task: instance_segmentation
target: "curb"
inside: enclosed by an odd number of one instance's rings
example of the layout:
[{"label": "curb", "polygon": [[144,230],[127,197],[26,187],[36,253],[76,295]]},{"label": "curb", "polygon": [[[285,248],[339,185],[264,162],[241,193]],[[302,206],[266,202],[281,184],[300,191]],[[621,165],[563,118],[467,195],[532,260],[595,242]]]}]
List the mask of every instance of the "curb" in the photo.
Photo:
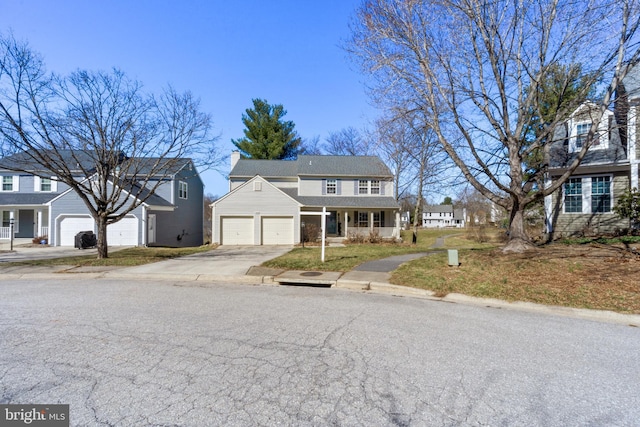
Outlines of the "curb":
[{"label": "curb", "polygon": [[[473,297],[461,294],[451,293],[443,297],[436,297],[433,291],[408,287],[381,282],[374,282],[343,279],[338,279],[333,287],[351,291],[368,292],[380,294],[404,296],[467,305],[499,308],[565,317],[624,325],[636,327],[640,327],[640,315],[616,313],[612,311],[583,309],[557,306],[549,306],[527,302],[511,302],[495,299]],[[88,272],[72,272],[65,271],[56,273],[7,273],[0,276],[0,281],[7,280],[40,280],[51,279],[54,274],[56,279],[70,280],[89,279],[120,279],[189,282],[203,285],[207,283],[216,284],[226,284],[231,283],[245,285],[277,285],[273,276],[254,276],[240,275],[224,276],[200,274],[173,275],[161,274],[130,274],[113,271],[92,273]]]}]

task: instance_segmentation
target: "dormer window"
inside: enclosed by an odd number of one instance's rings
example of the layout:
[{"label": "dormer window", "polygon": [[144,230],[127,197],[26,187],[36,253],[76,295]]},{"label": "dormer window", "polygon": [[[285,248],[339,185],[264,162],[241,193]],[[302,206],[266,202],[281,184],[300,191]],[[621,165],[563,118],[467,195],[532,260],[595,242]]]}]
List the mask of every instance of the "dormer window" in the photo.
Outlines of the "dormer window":
[{"label": "dormer window", "polygon": [[[571,119],[568,124],[569,135],[568,145],[570,153],[579,152],[587,144],[594,122],[597,112],[591,111],[588,113],[584,111],[580,111],[575,118]],[[606,110],[598,121],[597,126],[592,132],[589,150],[599,150],[608,148],[611,129],[614,125],[613,112]]]},{"label": "dormer window", "polygon": [[[577,124],[576,129],[576,144],[575,142],[576,149],[580,150],[587,141],[588,133],[590,129],[592,124],[588,122],[582,123]],[[596,145],[596,141],[594,141],[594,145]]]}]

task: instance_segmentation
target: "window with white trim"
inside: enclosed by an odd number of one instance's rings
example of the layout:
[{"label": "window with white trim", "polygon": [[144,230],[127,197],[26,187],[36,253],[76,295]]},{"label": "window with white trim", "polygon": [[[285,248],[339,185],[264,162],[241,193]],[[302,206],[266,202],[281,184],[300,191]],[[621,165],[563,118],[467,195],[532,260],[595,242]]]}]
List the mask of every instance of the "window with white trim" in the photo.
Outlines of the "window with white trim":
[{"label": "window with white trim", "polygon": [[358,212],[358,218],[357,227],[367,228],[369,224],[369,216],[368,212]]},{"label": "window with white trim", "polygon": [[[576,149],[581,149],[586,142],[588,135],[588,133],[592,125],[589,121],[584,123],[578,123],[576,126],[576,144],[575,142]],[[595,145],[595,140],[594,143]]]},{"label": "window with white trim", "polygon": [[326,193],[329,194],[337,194],[337,180],[335,179],[327,179],[326,182]]},{"label": "window with white trim", "polygon": [[606,213],[611,212],[611,185],[609,176],[591,177],[592,184],[591,187],[591,213]]},{"label": "window with white trim", "polygon": [[380,181],[378,180],[371,180],[370,183],[371,187],[370,188],[370,193],[373,194],[380,194]]},{"label": "window with white trim", "polygon": [[368,194],[368,188],[369,184],[368,180],[359,180],[358,187],[358,194]]},{"label": "window with white trim", "polygon": [[50,178],[41,178],[40,181],[40,191],[43,192],[51,192],[52,190],[52,182]]},{"label": "window with white trim", "polygon": [[563,186],[563,201],[564,213],[594,214],[609,213],[612,211],[612,206],[613,190],[612,186],[613,177],[610,175],[603,175],[599,176],[591,176],[570,178]]},{"label": "window with white trim", "polygon": [[582,178],[570,178],[564,185],[564,209],[566,213],[582,213]]},{"label": "window with white trim", "polygon": [[12,176],[3,176],[2,179],[2,191],[13,191],[13,187],[14,177]]},{"label": "window with white trim", "polygon": [[179,181],[179,198],[182,199],[188,199],[188,187],[187,182],[183,181]]},{"label": "window with white trim", "polygon": [[10,227],[10,223],[11,213],[10,211],[2,211],[2,227]]}]

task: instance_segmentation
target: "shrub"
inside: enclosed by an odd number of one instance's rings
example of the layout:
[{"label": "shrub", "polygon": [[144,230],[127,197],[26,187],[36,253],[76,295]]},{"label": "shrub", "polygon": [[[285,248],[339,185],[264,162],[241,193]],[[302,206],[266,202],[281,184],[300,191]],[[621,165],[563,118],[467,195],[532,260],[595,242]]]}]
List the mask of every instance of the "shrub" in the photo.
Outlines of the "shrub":
[{"label": "shrub", "polygon": [[307,223],[303,229],[303,241],[305,242],[309,242],[313,243],[317,241],[320,232],[319,228],[316,224],[312,223],[308,224]]},{"label": "shrub", "polygon": [[44,240],[47,244],[48,242],[48,236],[40,236],[32,238],[32,242],[34,244],[41,244],[41,240],[42,242]]}]

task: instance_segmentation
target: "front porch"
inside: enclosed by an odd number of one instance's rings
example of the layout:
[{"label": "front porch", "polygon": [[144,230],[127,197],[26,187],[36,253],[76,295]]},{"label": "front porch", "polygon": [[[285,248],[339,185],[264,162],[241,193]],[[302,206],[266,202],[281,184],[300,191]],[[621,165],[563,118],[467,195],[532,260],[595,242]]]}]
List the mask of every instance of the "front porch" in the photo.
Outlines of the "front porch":
[{"label": "front porch", "polygon": [[[368,236],[374,233],[385,239],[400,238],[400,214],[399,210],[385,209],[347,209],[327,208],[326,233],[326,238],[341,238],[345,239],[354,236]],[[321,221],[320,216],[311,212],[317,212],[317,209],[304,209],[300,211],[301,221],[307,227],[316,227],[319,234],[321,229]],[[305,211],[309,212],[305,216]]]},{"label": "front porch", "polygon": [[10,240],[13,229],[13,239],[32,239],[36,237],[49,237],[49,210],[41,207],[30,207],[2,206],[0,209],[1,226],[0,227],[0,240]]}]

